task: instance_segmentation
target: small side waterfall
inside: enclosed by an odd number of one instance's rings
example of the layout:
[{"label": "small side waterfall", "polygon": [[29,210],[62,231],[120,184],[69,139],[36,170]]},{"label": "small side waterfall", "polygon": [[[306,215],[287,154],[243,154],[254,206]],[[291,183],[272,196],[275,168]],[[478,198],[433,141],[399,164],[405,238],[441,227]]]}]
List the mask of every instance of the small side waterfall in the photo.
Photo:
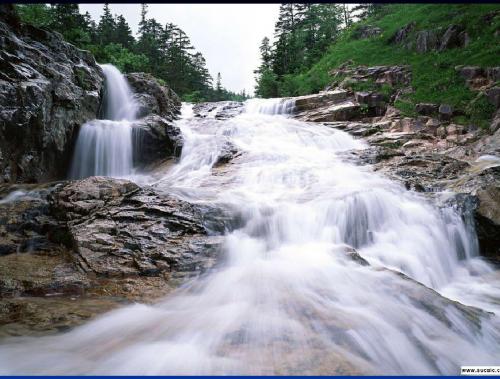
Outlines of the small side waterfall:
[{"label": "small side waterfall", "polygon": [[125,78],[116,67],[107,64],[102,66],[106,81],[102,112],[103,119],[92,120],[82,125],[77,141],[70,172],[70,178],[77,179],[98,175],[117,177],[125,176],[132,173],[133,163],[132,130],[131,123],[136,119],[137,107],[134,101],[132,92]]},{"label": "small side waterfall", "polygon": [[248,100],[245,104],[245,111],[252,114],[257,113],[273,115],[284,114],[289,114],[293,113],[295,106],[295,100],[287,98],[275,98],[271,99],[252,99]]}]

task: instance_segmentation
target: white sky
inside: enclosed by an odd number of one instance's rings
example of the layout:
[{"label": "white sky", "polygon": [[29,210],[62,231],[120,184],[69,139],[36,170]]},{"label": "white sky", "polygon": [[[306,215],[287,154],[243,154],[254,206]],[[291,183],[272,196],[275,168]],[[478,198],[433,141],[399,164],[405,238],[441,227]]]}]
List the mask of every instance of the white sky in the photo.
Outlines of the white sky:
[{"label": "white sky", "polygon": [[[272,38],[274,31],[274,25],[278,17],[279,4],[148,4],[148,17],[153,18],[162,25],[171,22],[177,25],[186,32],[196,50],[201,52],[206,59],[208,68],[215,82],[217,71],[221,73],[223,86],[230,90],[238,92],[244,89],[252,95],[255,83],[253,71],[257,68],[260,63],[259,47],[262,39],[266,36]],[[125,17],[133,32],[137,33],[138,24],[140,19],[140,4],[109,4],[112,14],[121,14]],[[102,12],[103,4],[80,4],[80,11],[84,14],[87,10],[94,20],[98,21]]]}]

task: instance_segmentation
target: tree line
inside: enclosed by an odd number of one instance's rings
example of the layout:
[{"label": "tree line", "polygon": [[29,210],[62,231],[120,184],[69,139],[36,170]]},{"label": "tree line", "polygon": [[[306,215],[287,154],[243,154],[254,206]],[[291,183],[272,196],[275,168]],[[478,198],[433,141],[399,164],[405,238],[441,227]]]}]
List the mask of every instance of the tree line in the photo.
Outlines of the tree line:
[{"label": "tree line", "polygon": [[248,98],[244,91],[238,94],[227,90],[222,86],[220,72],[215,83],[206,66],[206,60],[200,52],[196,52],[185,32],[175,24],[169,23],[163,26],[153,18],[148,18],[147,4],[142,4],[138,34],[137,38],[133,35],[129,25],[123,15],[113,15],[108,4],[104,4],[103,13],[97,23],[93,20],[88,12],[81,15],[78,4],[66,3],[62,4],[19,4],[15,7],[22,20],[36,26],[61,33],[66,40],[78,47],[92,52],[98,62],[116,65],[122,72],[148,72],[169,85],[183,100],[195,102],[205,101],[242,100]]},{"label": "tree line", "polygon": [[297,74],[305,71],[321,58],[331,44],[338,39],[342,30],[350,27],[354,22],[368,17],[378,12],[381,8],[381,4],[359,4],[350,8],[345,4],[324,3],[312,4],[287,3],[280,5],[278,20],[275,24],[274,43],[267,37],[263,39],[260,47],[261,63],[257,70],[255,70],[257,84],[255,90],[255,95],[263,98],[293,95],[293,89],[287,87],[287,76]]}]

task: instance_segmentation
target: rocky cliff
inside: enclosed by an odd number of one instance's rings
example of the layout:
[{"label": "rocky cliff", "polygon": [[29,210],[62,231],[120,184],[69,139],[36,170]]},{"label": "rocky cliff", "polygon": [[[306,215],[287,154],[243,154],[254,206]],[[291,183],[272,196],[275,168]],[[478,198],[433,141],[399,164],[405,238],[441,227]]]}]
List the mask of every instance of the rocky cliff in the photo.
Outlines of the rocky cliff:
[{"label": "rocky cliff", "polygon": [[138,115],[139,119],[133,125],[133,136],[136,161],[134,165],[143,167],[169,157],[179,157],[181,153],[183,142],[180,130],[173,122],[179,115],[181,106],[181,102],[178,96],[167,86],[162,84],[150,74],[144,73],[129,73],[126,77],[134,92],[134,97],[138,105]]},{"label": "rocky cliff", "polygon": [[84,122],[95,118],[98,114],[104,78],[101,70],[90,53],[79,49],[64,41],[60,35],[19,22],[10,5],[4,4],[0,10],[0,182],[37,182],[64,177],[71,157],[71,148],[79,127]]}]

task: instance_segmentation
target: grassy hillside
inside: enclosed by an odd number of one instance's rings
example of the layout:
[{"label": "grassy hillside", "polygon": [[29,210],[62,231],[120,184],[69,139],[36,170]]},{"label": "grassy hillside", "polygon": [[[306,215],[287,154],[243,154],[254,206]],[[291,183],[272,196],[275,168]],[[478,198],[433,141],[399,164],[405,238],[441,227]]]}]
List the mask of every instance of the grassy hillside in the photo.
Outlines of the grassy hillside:
[{"label": "grassy hillside", "polygon": [[[345,31],[341,37],[309,71],[296,75],[287,75],[280,88],[281,96],[300,95],[317,92],[333,82],[328,72],[351,59],[354,65],[391,65],[404,64],[411,65],[413,72],[412,86],[415,92],[395,104],[399,108],[406,114],[411,115],[415,104],[421,102],[446,103],[460,109],[468,109],[466,116],[462,116],[462,122],[468,121],[485,124],[494,110],[484,97],[477,98],[477,92],[470,91],[466,86],[464,81],[456,72],[454,68],[458,65],[475,65],[483,67],[500,66],[500,38],[497,31],[500,30],[500,14],[491,17],[489,22],[485,22],[485,15],[500,11],[500,6],[496,4],[394,4],[386,6],[381,14],[356,24],[350,29]],[[425,29],[446,28],[452,24],[463,25],[470,38],[470,42],[466,48],[455,48],[439,52],[418,53],[390,41],[396,31],[411,22],[417,23],[412,34]],[[378,26],[383,30],[382,34],[368,39],[356,39],[356,30],[362,25]]]}]

